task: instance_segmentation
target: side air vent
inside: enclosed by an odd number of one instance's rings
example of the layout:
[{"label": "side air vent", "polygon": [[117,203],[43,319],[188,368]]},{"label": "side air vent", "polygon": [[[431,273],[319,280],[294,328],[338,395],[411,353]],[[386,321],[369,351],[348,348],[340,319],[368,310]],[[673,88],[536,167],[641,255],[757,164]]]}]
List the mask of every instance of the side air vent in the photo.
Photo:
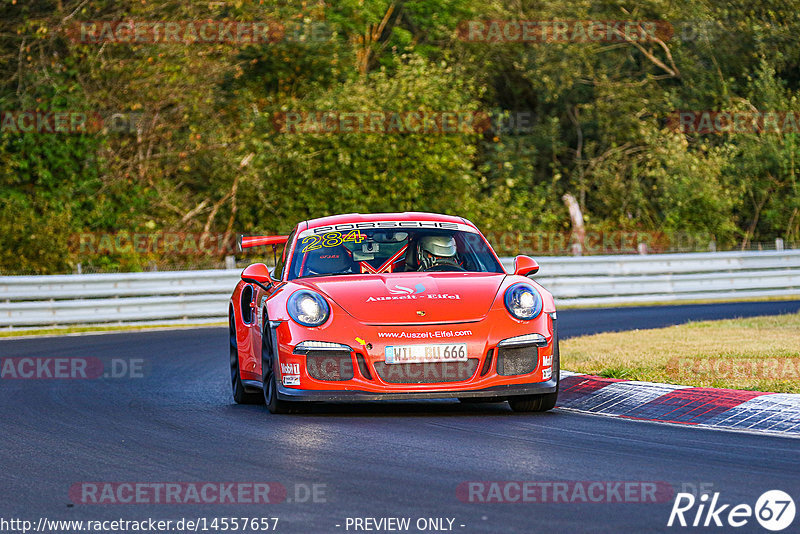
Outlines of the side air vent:
[{"label": "side air vent", "polygon": [[494,351],[495,350],[491,349],[487,352],[484,363],[479,376],[484,376],[490,371],[492,363]]},{"label": "side air vent", "polygon": [[254,293],[251,285],[245,285],[243,288],[241,293],[240,304],[242,319],[245,324],[253,324],[253,308],[250,307],[253,300]]}]

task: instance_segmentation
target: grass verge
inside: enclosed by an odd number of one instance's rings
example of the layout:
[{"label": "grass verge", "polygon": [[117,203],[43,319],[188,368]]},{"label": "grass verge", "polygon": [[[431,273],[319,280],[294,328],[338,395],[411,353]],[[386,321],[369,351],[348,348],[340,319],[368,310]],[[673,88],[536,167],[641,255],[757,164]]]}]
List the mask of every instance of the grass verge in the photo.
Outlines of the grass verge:
[{"label": "grass verge", "polygon": [[741,389],[786,393],[800,393],[800,314],[783,315],[727,320],[695,322],[665,328],[612,333],[605,333],[568,339],[561,342],[562,368],[576,372],[593,374],[598,376],[706,387]]}]

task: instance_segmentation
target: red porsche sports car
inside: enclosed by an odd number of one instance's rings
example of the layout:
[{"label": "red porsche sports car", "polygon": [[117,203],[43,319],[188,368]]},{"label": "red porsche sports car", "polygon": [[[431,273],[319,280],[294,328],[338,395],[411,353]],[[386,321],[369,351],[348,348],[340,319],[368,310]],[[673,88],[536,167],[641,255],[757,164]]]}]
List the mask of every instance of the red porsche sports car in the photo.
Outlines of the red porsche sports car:
[{"label": "red porsche sports car", "polygon": [[288,236],[241,236],[241,247],[285,245],[273,271],[261,262],[246,267],[229,304],[230,369],[234,400],[238,403],[265,403],[272,413],[283,413],[305,406],[310,402],[450,398],[468,402],[508,402],[515,411],[545,411],[554,407],[558,395],[559,357],[555,305],[550,293],[527,277],[539,270],[536,261],[523,255],[515,258],[513,274],[506,273],[496,254],[476,226],[464,218],[426,213],[343,214],[301,222]]}]

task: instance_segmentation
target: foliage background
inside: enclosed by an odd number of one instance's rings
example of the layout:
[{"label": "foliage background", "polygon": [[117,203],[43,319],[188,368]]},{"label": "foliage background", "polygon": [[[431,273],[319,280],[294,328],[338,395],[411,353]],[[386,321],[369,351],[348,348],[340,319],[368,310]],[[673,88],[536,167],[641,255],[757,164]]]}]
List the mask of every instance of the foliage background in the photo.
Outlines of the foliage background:
[{"label": "foliage background", "polygon": [[[153,266],[214,265],[225,253],[186,256],[124,250],[89,253],[74,244],[81,233],[285,233],[301,219],[344,212],[419,210],[459,214],[472,220],[486,232],[571,232],[571,222],[562,198],[566,192],[578,198],[588,231],[656,232],[722,248],[745,248],[780,237],[792,244],[800,241],[800,197],[797,174],[798,139],[795,134],[684,135],[667,128],[668,117],[674,110],[800,110],[800,1],[554,1],[397,0],[156,2],[145,0],[0,0],[0,110],[75,110],[142,113],[135,132],[86,134],[0,133],[0,272],[69,273],[80,263],[87,270],[139,270]],[[526,132],[443,135],[287,135],[276,132],[269,117],[282,110],[504,110],[533,112],[533,126]],[[79,21],[278,20],[294,30],[292,40],[258,45],[210,44],[83,44],[69,39],[66,30]],[[650,20],[670,22],[676,33],[663,43],[469,43],[458,38],[458,24],[475,19],[552,20]],[[499,252],[514,254],[513,245]]]}]

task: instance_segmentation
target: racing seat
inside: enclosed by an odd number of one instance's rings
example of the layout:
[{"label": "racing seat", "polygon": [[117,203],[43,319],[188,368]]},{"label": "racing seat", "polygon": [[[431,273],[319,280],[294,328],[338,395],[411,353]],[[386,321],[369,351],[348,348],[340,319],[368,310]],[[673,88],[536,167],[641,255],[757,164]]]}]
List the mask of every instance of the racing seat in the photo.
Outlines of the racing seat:
[{"label": "racing seat", "polygon": [[343,245],[339,245],[334,247],[326,247],[308,252],[305,263],[304,275],[319,275],[355,272],[355,263],[352,258],[350,251]]},{"label": "racing seat", "polygon": [[403,269],[397,271],[409,272],[418,270],[419,266],[417,254],[417,240],[409,240],[405,257],[405,264]]}]

